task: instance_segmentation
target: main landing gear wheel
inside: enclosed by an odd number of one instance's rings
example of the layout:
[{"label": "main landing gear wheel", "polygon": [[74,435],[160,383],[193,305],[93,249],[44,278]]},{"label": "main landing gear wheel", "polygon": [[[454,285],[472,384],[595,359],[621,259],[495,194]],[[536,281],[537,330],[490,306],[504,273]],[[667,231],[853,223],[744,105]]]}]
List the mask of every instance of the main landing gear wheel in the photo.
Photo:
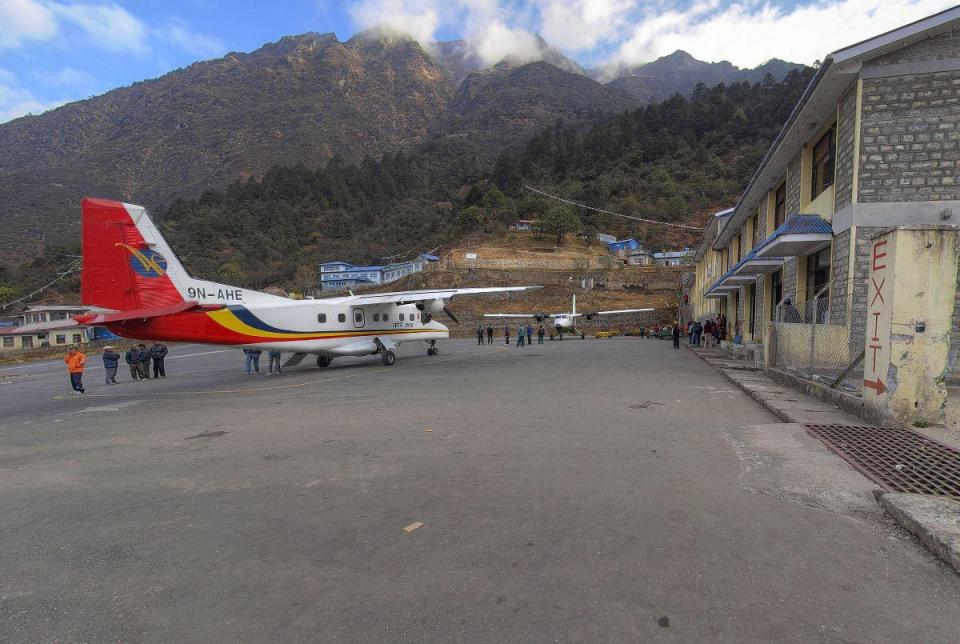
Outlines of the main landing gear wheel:
[{"label": "main landing gear wheel", "polygon": [[326,368],[331,364],[332,358],[324,356],[318,356],[316,361],[318,368]]},{"label": "main landing gear wheel", "polygon": [[394,350],[387,350],[382,353],[382,363],[386,366],[392,366],[396,361],[396,356]]}]

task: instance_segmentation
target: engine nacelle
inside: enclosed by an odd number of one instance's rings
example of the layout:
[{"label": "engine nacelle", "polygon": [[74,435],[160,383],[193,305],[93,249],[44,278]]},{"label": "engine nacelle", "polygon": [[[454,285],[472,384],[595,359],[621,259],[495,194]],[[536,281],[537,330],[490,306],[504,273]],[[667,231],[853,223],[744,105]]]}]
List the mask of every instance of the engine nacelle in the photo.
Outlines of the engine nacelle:
[{"label": "engine nacelle", "polygon": [[427,323],[431,321],[434,314],[440,313],[444,311],[444,300],[437,298],[416,304],[416,308],[422,312],[422,320]]}]

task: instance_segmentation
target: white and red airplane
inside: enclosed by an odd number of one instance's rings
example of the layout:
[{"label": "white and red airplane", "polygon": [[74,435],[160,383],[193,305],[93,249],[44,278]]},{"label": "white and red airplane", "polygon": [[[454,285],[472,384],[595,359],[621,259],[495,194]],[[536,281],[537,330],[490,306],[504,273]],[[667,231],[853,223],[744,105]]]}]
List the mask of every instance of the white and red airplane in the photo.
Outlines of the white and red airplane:
[{"label": "white and red airplane", "polygon": [[541,322],[550,317],[553,325],[561,340],[564,332],[580,335],[582,339],[585,335],[583,331],[576,329],[576,318],[583,317],[590,321],[596,316],[605,316],[649,312],[653,312],[655,308],[644,308],[626,309],[577,313],[576,308],[576,295],[573,295],[571,312],[549,314],[543,313],[504,313],[484,314],[485,318],[498,318],[531,319]]},{"label": "white and red airplane", "polygon": [[403,342],[422,341],[428,344],[427,355],[437,355],[436,340],[449,338],[448,328],[432,318],[443,311],[456,322],[445,301],[458,296],[525,291],[539,286],[446,289],[354,295],[330,298],[297,300],[191,277],[148,216],[143,207],[110,200],[86,198],[82,202],[82,262],[81,295],[83,304],[110,310],[106,313],[85,314],[76,318],[79,323],[102,326],[121,336],[147,340],[181,341],[294,352],[287,365],[297,364],[307,355],[317,355],[317,366],[326,368],[334,357],[380,354],[384,365],[394,365],[396,347]]}]

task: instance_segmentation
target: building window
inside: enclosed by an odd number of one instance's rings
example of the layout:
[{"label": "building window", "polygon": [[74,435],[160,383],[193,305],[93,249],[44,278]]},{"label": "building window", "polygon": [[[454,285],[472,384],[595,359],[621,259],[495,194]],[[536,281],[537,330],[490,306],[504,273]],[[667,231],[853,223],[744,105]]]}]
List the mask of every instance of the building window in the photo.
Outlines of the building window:
[{"label": "building window", "polygon": [[[807,262],[806,284],[807,290],[806,297],[807,301],[813,300],[821,290],[825,289],[829,285],[830,269],[830,264],[831,248],[827,247],[807,257]],[[828,298],[826,291],[821,297]]]},{"label": "building window", "polygon": [[66,338],[65,334],[57,334],[56,337],[56,344],[65,344],[66,342]]},{"label": "building window", "polygon": [[784,223],[786,218],[786,184],[785,182],[775,191],[774,224],[774,230]]},{"label": "building window", "polygon": [[15,345],[15,338],[12,336],[3,336],[3,348],[13,348]]},{"label": "building window", "polygon": [[771,281],[771,320],[775,320],[777,307],[783,298],[782,270],[778,270],[772,274]]},{"label": "building window", "polygon": [[752,219],[752,243],[751,248],[755,248],[758,244],[761,239],[761,232],[759,229],[759,214],[755,214]]},{"label": "building window", "polygon": [[815,145],[813,151],[813,156],[811,182],[811,199],[814,199],[833,183],[834,177],[834,161],[835,157],[834,140],[834,128],[831,127]]},{"label": "building window", "polygon": [[326,323],[326,314],[324,313],[320,313],[317,318],[319,323]]},{"label": "building window", "polygon": [[50,312],[50,321],[59,320],[67,320],[67,313],[63,312]]},{"label": "building window", "polygon": [[338,313],[338,321],[342,323],[345,322],[346,317],[344,313],[340,313],[339,315]]},{"label": "building window", "polygon": [[80,334],[73,334],[72,337],[72,342],[75,343],[81,343],[82,341],[82,335]]}]

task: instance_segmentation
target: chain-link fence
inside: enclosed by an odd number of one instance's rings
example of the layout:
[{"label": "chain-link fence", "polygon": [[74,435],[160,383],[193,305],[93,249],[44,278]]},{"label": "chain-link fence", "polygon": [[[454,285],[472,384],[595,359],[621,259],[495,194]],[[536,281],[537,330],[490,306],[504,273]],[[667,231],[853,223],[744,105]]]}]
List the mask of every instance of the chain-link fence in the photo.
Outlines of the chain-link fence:
[{"label": "chain-link fence", "polygon": [[784,303],[777,306],[774,325],[776,348],[776,367],[789,373],[849,392],[859,392],[862,386],[863,352],[852,351],[850,345],[850,331],[847,325],[829,324],[829,299],[819,298],[795,305]]}]

